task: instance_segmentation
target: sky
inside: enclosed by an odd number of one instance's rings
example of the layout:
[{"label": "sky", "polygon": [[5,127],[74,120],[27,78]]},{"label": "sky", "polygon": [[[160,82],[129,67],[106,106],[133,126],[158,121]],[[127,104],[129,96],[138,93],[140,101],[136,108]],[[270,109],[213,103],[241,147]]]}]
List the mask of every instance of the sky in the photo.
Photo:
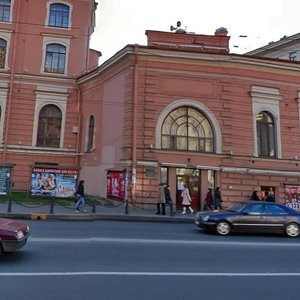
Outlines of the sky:
[{"label": "sky", "polygon": [[91,38],[90,48],[100,51],[102,55],[98,63],[101,64],[127,45],[132,44],[147,45],[146,30],[153,30],[170,32],[170,25],[176,27],[177,21],[181,21],[181,28],[196,34],[214,35],[216,29],[223,27],[227,28],[230,38],[230,52],[241,54],[266,45],[270,42],[279,40],[284,36],[290,36],[300,32],[300,24],[299,20],[300,0],[253,0],[249,1],[239,0],[150,0],[97,0],[98,4],[96,15],[96,26]]}]

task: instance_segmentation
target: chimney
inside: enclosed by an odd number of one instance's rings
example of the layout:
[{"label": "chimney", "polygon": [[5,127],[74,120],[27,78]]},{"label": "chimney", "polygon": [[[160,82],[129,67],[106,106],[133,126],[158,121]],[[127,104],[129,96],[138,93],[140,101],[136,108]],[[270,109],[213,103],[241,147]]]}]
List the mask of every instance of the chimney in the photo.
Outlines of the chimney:
[{"label": "chimney", "polygon": [[215,35],[216,36],[227,36],[228,31],[227,30],[225,27],[221,27],[217,29],[216,28]]}]

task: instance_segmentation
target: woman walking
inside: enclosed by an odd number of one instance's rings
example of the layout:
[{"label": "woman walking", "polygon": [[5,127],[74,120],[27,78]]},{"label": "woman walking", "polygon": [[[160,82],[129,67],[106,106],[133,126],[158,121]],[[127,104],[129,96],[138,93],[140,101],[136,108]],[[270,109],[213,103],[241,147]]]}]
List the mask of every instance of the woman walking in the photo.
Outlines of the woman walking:
[{"label": "woman walking", "polygon": [[182,214],[185,214],[186,212],[187,207],[189,209],[192,214],[193,212],[193,208],[192,210],[191,204],[192,200],[190,194],[189,189],[188,189],[186,184],[184,184],[184,189],[181,194],[182,200],[183,210]]}]

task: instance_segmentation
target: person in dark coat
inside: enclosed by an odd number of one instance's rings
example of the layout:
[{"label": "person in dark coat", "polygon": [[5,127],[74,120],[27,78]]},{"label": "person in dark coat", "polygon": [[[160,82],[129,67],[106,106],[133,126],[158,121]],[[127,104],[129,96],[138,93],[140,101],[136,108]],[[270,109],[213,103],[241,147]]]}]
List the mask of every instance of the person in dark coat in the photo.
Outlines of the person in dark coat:
[{"label": "person in dark coat", "polygon": [[[85,205],[84,192],[84,180],[80,180],[77,188],[76,195],[75,194],[77,201],[75,205],[76,209],[76,212],[80,212],[81,207],[83,209]],[[86,211],[85,209],[84,211]]]},{"label": "person in dark coat", "polygon": [[220,203],[224,202],[222,200],[220,189],[220,187],[217,187],[214,194],[214,209],[222,209],[222,204]]},{"label": "person in dark coat", "polygon": [[209,188],[207,193],[206,196],[203,209],[205,210],[209,209],[212,210],[213,208],[213,199],[212,190],[213,189]]},{"label": "person in dark coat", "polygon": [[265,193],[265,201],[268,202],[275,202],[275,197],[273,193],[269,193],[268,191],[266,192]]},{"label": "person in dark coat", "polygon": [[258,195],[257,191],[256,190],[254,191],[253,192],[250,199],[252,201],[260,201],[261,200]]},{"label": "person in dark coat", "polygon": [[169,186],[165,186],[164,190],[165,196],[165,200],[167,205],[169,205],[170,209],[170,216],[171,216],[175,215],[173,213],[173,202],[171,196],[170,188]]}]

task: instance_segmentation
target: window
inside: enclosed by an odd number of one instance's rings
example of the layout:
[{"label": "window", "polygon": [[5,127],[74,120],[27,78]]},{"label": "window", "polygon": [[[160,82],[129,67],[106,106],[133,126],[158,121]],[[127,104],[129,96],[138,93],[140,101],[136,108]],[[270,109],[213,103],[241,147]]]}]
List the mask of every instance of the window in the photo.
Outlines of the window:
[{"label": "window", "polygon": [[289,53],[289,60],[294,61],[298,60],[297,59],[297,53],[296,52],[293,52]]},{"label": "window", "polygon": [[7,43],[5,40],[0,38],[0,68],[5,68],[6,55]]},{"label": "window", "polygon": [[62,4],[52,4],[50,5],[49,22],[49,26],[56,27],[68,28],[69,22],[69,6]]},{"label": "window", "polygon": [[94,130],[95,122],[94,117],[92,114],[89,119],[88,134],[88,138],[87,151],[89,152],[93,150],[94,144]]},{"label": "window", "polygon": [[45,72],[56,73],[64,74],[65,70],[66,52],[66,47],[62,45],[58,44],[48,44],[46,48],[45,66],[44,70]]},{"label": "window", "polygon": [[60,145],[61,126],[62,120],[62,111],[56,106],[51,104],[43,107],[39,114],[38,126],[37,141],[36,145],[43,147],[53,147],[58,148]]},{"label": "window", "polygon": [[0,21],[3,22],[9,22],[10,18],[10,14],[11,0],[0,0]]},{"label": "window", "polygon": [[162,131],[161,135],[162,141],[162,149],[182,150],[204,152],[214,152],[214,138],[212,128],[210,123],[208,120],[201,112],[194,108],[183,106],[185,107],[180,107],[172,111],[165,119],[162,125]]},{"label": "window", "polygon": [[161,167],[160,178],[160,183],[166,185],[168,185],[168,168],[166,167]]},{"label": "window", "polygon": [[268,112],[264,111],[263,111],[256,115],[257,142],[258,156],[265,157],[274,157],[276,156],[275,145],[275,126],[273,117]]}]

